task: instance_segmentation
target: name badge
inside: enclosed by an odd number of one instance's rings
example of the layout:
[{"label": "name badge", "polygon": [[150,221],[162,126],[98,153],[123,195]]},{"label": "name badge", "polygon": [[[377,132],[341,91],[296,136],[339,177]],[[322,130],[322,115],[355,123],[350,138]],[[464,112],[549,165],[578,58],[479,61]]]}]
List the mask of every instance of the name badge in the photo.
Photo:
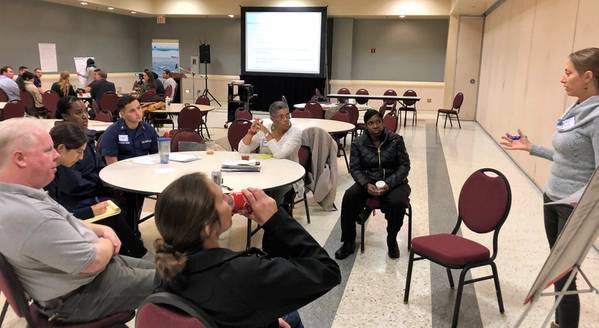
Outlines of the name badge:
[{"label": "name badge", "polygon": [[573,117],[563,120],[560,122],[561,124],[558,123],[560,129],[563,130],[569,129],[573,127],[575,124],[575,117]]},{"label": "name badge", "polygon": [[119,144],[120,143],[129,143],[129,140],[128,135],[118,135]]}]

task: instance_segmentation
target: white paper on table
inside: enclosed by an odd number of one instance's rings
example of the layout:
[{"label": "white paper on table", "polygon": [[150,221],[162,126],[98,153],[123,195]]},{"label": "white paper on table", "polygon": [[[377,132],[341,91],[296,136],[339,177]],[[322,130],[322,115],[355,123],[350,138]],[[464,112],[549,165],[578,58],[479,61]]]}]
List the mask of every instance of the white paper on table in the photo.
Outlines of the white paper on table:
[{"label": "white paper on table", "polygon": [[192,154],[180,153],[171,153],[169,156],[169,160],[171,160],[177,162],[189,162],[193,161],[198,160],[201,158],[196,155]]},{"label": "white paper on table", "polygon": [[140,157],[136,157],[132,159],[132,162],[137,164],[148,165],[153,165],[158,164],[160,163],[160,159],[157,157],[142,156]]},{"label": "white paper on table", "polygon": [[40,66],[43,72],[58,72],[57,62],[56,47],[56,43],[38,43],[39,54],[40,58]]},{"label": "white paper on table", "polygon": [[587,186],[585,184],[585,187],[584,187],[572,194],[562,199],[552,202],[546,203],[543,205],[569,205],[571,206],[578,203],[584,191],[585,191]]},{"label": "white paper on table", "polygon": [[86,78],[87,73],[86,69],[87,63],[87,59],[92,58],[90,59],[94,59],[94,57],[92,56],[88,56],[86,57],[74,57],[75,69],[77,73],[82,75],[84,76],[78,76],[79,87],[83,88],[84,87],[86,86],[87,80],[87,76]]}]

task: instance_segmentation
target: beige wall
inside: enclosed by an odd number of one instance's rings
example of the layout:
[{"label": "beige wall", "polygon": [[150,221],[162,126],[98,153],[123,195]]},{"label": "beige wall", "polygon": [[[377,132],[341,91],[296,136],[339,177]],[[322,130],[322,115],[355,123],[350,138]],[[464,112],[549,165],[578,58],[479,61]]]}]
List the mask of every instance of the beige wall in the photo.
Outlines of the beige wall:
[{"label": "beige wall", "polygon": [[[599,11],[599,0],[507,0],[486,18],[485,25],[479,90],[476,119],[486,131],[498,139],[505,132],[515,132],[517,128],[522,128],[525,134],[535,143],[545,146],[551,146],[551,137],[555,128],[555,123],[567,106],[575,100],[566,96],[559,82],[567,55],[575,50],[599,44],[599,36],[596,32],[596,15]],[[517,164],[542,188],[549,174],[550,162],[540,158],[532,157],[522,152],[508,152]]]},{"label": "beige wall", "polygon": [[484,20],[482,16],[451,16],[450,20],[445,67],[445,91],[443,104],[443,108],[451,108],[453,102],[453,98],[458,91],[464,93],[464,101],[461,108],[460,115],[460,119],[467,120],[475,120],[477,96],[479,83],[478,79],[479,74],[481,51],[481,46]]}]

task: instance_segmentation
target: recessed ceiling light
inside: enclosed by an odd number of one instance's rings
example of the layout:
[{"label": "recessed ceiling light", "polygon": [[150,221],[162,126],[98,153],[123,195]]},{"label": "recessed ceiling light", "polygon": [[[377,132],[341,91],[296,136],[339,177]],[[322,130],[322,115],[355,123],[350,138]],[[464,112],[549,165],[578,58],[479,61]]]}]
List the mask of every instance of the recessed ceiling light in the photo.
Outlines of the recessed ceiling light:
[{"label": "recessed ceiling light", "polygon": [[88,3],[86,2],[80,2],[80,4],[84,6],[88,5]]},{"label": "recessed ceiling light", "polygon": [[129,12],[132,14],[136,14],[138,12],[134,11]]},{"label": "recessed ceiling light", "polygon": [[114,10],[114,8],[113,7],[109,7],[106,9],[110,10]]},{"label": "recessed ceiling light", "polygon": [[229,18],[233,18],[236,17],[232,14],[229,14],[228,16]]},{"label": "recessed ceiling light", "polygon": [[402,19],[403,19],[407,16],[403,15],[398,16]]}]

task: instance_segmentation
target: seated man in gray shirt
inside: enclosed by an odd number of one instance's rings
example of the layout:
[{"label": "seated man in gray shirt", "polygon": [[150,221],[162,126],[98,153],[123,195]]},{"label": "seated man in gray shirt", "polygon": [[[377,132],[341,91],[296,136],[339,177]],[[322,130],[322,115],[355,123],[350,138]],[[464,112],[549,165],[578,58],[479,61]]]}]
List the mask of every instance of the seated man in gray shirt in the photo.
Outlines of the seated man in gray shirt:
[{"label": "seated man in gray shirt", "polygon": [[106,226],[85,223],[76,218],[41,189],[53,180],[56,169],[58,155],[48,132],[33,119],[19,118],[0,122],[0,250],[15,270],[27,293],[52,320],[68,322],[82,322],[95,320],[116,312],[136,309],[147,295],[152,292],[155,271],[151,262],[117,255],[121,244],[113,229]]}]

